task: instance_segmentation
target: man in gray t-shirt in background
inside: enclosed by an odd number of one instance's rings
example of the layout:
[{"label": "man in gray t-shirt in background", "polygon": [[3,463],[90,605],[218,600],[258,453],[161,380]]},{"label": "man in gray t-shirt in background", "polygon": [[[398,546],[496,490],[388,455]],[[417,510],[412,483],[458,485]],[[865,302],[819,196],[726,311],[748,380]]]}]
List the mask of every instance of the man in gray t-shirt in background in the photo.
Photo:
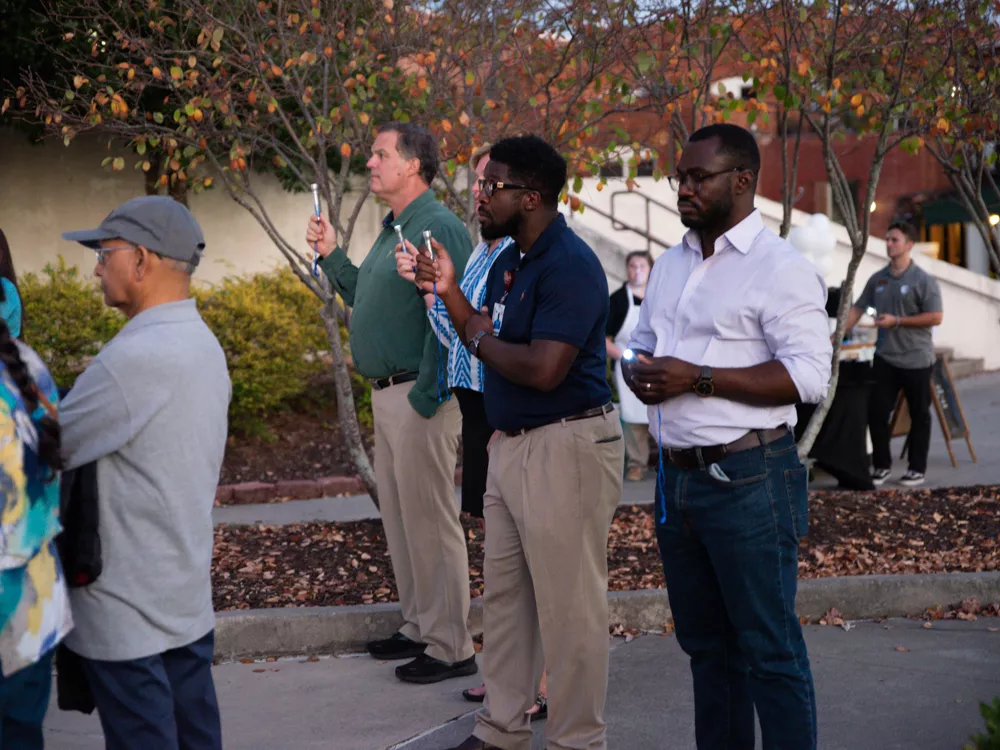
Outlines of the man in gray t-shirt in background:
[{"label": "man in gray t-shirt in background", "polygon": [[930,402],[931,372],[936,358],[931,329],[943,321],[941,293],[937,280],[911,261],[911,253],[918,236],[915,227],[899,221],[890,226],[886,239],[890,263],[870,278],[862,293],[849,312],[847,327],[848,332],[867,311],[874,310],[875,323],[879,330],[873,369],[874,386],[869,399],[869,429],[873,445],[872,477],[874,485],[882,485],[891,475],[890,427],[889,420],[900,390],[904,393],[911,419],[909,438],[909,468],[898,482],[905,486],[916,486],[924,483],[931,430]]},{"label": "man in gray t-shirt in background", "polygon": [[191,750],[222,750],[218,704],[211,673],[214,631],[210,573],[213,545],[212,508],[224,453],[231,388],[224,352],[189,297],[191,276],[205,248],[201,230],[188,208],[168,197],[148,196],[128,201],[113,211],[98,228],[63,235],[97,251],[95,274],[100,280],[105,303],[124,312],[129,321],[80,376],[61,406],[62,447],[68,469],[97,461],[99,525],[104,570],[92,585],[70,590],[75,629],[65,642],[79,656],[101,720],[107,749],[184,748]]}]

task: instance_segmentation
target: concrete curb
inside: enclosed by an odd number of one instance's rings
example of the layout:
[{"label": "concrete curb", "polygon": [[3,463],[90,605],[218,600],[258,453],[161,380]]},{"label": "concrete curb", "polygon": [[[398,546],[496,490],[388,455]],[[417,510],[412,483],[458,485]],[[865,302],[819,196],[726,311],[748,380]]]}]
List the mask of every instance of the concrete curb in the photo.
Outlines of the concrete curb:
[{"label": "concrete curb", "polygon": [[[359,477],[355,475],[337,475],[316,479],[283,480],[271,483],[265,482],[251,482],[217,486],[215,501],[215,507],[237,505],[267,503],[276,500],[301,500],[364,494],[366,491]],[[460,488],[462,480],[462,471],[459,466],[455,475],[455,484]]]},{"label": "concrete curb", "polygon": [[[252,657],[360,651],[368,640],[388,636],[401,626],[402,618],[397,603],[358,606],[268,609],[221,612],[217,614],[215,656],[221,661]],[[885,575],[800,580],[796,609],[800,616],[815,620],[835,606],[846,620],[917,615],[932,607],[949,607],[969,598],[977,598],[982,604],[1000,602],[1000,572],[914,575]],[[660,631],[671,616],[666,589],[609,592],[609,624],[646,631]],[[482,632],[482,599],[474,599],[470,609],[469,628],[475,633]]]}]

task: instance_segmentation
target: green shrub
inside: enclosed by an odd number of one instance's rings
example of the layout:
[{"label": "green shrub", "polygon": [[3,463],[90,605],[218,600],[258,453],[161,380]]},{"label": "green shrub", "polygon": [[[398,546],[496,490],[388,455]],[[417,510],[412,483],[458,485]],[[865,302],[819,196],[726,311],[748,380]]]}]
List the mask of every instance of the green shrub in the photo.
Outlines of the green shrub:
[{"label": "green shrub", "polygon": [[972,744],[965,745],[965,750],[1000,750],[1000,697],[995,697],[992,704],[980,703],[980,712],[986,724],[986,732],[971,736]]},{"label": "green shrub", "polygon": [[[263,420],[309,390],[329,370],[328,345],[324,326],[319,316],[320,302],[287,268],[277,272],[230,278],[215,286],[196,288],[193,293],[204,320],[216,335],[226,355],[232,383],[231,424],[236,432],[262,432]],[[124,326],[125,317],[104,305],[98,286],[61,260],[58,266],[48,266],[41,275],[26,274],[20,284],[25,310],[24,340],[38,351],[60,386],[70,387],[95,354]],[[361,424],[371,429],[370,384],[354,372],[352,378]]]},{"label": "green shrub", "polygon": [[324,370],[325,366],[318,353],[328,348],[324,329],[318,314],[319,302],[309,311],[310,292],[287,271],[277,273],[228,278],[217,287],[197,289],[194,294],[203,318],[215,334],[226,353],[232,387],[231,420],[236,431],[258,431],[263,419],[306,390],[312,380]]},{"label": "green shrub", "polygon": [[19,281],[24,308],[24,323],[22,333],[23,340],[35,349],[46,363],[58,385],[68,388],[102,347],[115,336],[125,323],[125,318],[119,312],[104,305],[101,292],[93,280],[84,278],[76,267],[66,267],[64,259],[60,257],[58,265],[47,265],[40,275],[26,273]]}]

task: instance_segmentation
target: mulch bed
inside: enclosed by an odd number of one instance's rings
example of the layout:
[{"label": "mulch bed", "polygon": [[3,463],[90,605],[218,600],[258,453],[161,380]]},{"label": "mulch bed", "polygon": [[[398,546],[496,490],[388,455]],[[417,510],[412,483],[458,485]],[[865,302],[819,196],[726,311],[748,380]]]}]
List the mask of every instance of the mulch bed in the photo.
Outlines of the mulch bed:
[{"label": "mulch bed", "polygon": [[[856,575],[1000,571],[1000,486],[918,491],[885,490],[865,493],[829,491],[811,493],[809,533],[800,548],[800,578]],[[345,605],[395,601],[397,595],[380,520],[333,524],[313,523],[283,526],[217,527],[213,572],[214,601],[216,610],[283,607]],[[634,506],[618,509],[609,538],[609,586],[613,591],[658,588],[665,586],[655,535],[653,516],[649,507]],[[463,517],[469,547],[471,592],[474,597],[482,595],[483,533],[477,519]]]},{"label": "mulch bed", "polygon": [[[287,411],[277,413],[264,420],[258,435],[231,435],[228,440],[219,484],[224,485],[252,482],[277,482],[281,480],[317,479],[337,475],[355,475],[348,453],[343,444],[334,399],[326,392],[327,384],[317,384],[317,390],[309,397],[303,398]],[[366,444],[370,457],[372,452],[371,439]]]},{"label": "mulch bed", "polygon": [[[286,410],[273,414],[262,421],[254,434],[231,434],[228,439],[215,505],[228,505],[254,503],[280,503],[293,500],[365,493],[351,461],[340,432],[332,380],[318,377],[311,385],[308,394],[289,403]],[[373,462],[374,434],[362,425],[362,438],[369,460]],[[459,445],[457,466],[461,467],[461,445]],[[460,485],[460,473],[455,480]]]}]

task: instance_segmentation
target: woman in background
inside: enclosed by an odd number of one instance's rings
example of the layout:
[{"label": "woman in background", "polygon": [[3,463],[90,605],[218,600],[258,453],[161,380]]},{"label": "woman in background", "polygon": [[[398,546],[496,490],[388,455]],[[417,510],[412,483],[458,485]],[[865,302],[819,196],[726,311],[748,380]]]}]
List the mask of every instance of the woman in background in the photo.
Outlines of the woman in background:
[{"label": "woman in background", "polygon": [[627,279],[621,288],[610,295],[608,320],[606,330],[607,355],[613,360],[616,390],[619,398],[619,412],[622,423],[626,452],[626,481],[642,481],[648,466],[650,453],[647,408],[628,388],[622,376],[621,358],[639,318],[639,312],[646,290],[646,286],[653,264],[652,255],[647,251],[633,251],[626,256]]},{"label": "woman in background", "polygon": [[0,524],[0,750],[42,750],[43,744],[42,724],[49,704],[55,648],[73,627],[67,589],[54,541],[60,530],[60,434],[56,411],[57,389],[46,367],[32,350],[14,339],[6,324],[0,321]]},{"label": "woman in background", "polygon": [[12,256],[5,234],[0,229],[0,316],[6,324],[11,336],[15,338],[21,338],[22,306]]}]

